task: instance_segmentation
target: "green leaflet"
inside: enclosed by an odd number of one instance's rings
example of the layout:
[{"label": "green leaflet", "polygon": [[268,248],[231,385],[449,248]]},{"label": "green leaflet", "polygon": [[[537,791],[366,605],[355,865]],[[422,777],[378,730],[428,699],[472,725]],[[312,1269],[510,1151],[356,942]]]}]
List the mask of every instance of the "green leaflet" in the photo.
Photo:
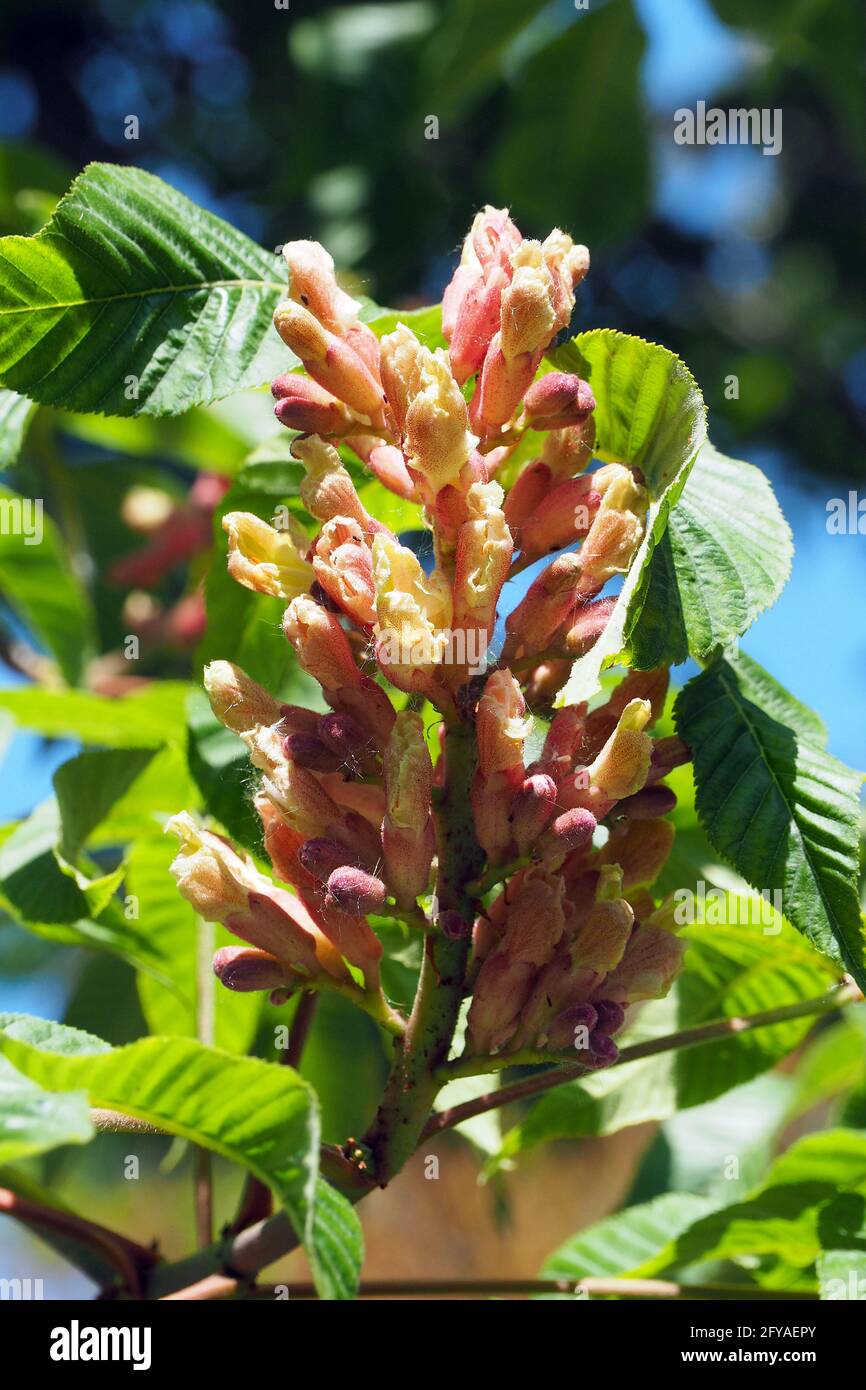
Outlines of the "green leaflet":
[{"label": "green leaflet", "polygon": [[716,1204],[711,1199],[687,1193],[668,1193],[644,1204],[630,1207],[604,1219],[570,1238],[547,1258],[541,1270],[541,1277],[579,1281],[588,1277],[620,1276],[655,1256],[674,1237],[715,1208]]},{"label": "green leaflet", "polygon": [[4,471],[14,463],[20,451],[26,431],[34,410],[34,403],[10,390],[0,390],[0,471]]},{"label": "green leaflet", "polygon": [[43,230],[33,237],[10,236],[0,241],[0,376],[5,384],[45,404],[115,415],[174,414],[268,380],[295,361],[271,327],[272,312],[285,291],[281,262],[221,219],[202,209],[155,176],[141,170],[109,164],[92,164],[75,180]]},{"label": "green leaflet", "polygon": [[806,1270],[826,1251],[866,1250],[866,1201],[866,1135],[849,1130],[831,1130],[801,1139],[774,1162],[766,1179],[745,1199],[708,1214],[670,1240],[650,1258],[629,1272],[636,1277],[653,1277],[665,1271],[707,1261],[760,1256],[776,1257],[784,1269]]},{"label": "green leaflet", "polygon": [[866,958],[858,892],[859,858],[859,790],[862,778],[825,752],[814,718],[755,662],[741,654],[734,663],[720,658],[683,688],[676,702],[676,728],[692,749],[696,787],[696,810],[714,848],[757,890],[781,890],[784,914],[793,925],[833,959],[842,960],[862,988],[866,982]]},{"label": "green leaflet", "polygon": [[70,566],[62,539],[56,525],[44,510],[43,500],[22,497],[0,486],[0,510],[3,514],[3,523],[0,527],[0,593],[56,660],[65,679],[71,684],[77,683],[94,646],[94,617],[91,604],[79,579]]},{"label": "green leaflet", "polygon": [[622,461],[643,470],[651,499],[644,538],[625,580],[606,628],[589,652],[574,663],[569,680],[555,702],[560,706],[587,700],[599,689],[599,676],[605,667],[621,659],[629,625],[643,603],[647,567],[655,546],[664,533],[671,507],[677,501],[706,433],[705,407],[699,389],[687,368],[674,354],[661,347],[607,328],[583,333],[548,356],[555,369],[578,373],[591,383],[596,400],[597,455],[605,461]]},{"label": "green leaflet", "polygon": [[59,1092],[86,1090],[91,1105],[131,1114],[237,1162],[270,1186],[284,1206],[294,1228],[307,1247],[320,1293],[326,1297],[351,1297],[358,1266],[358,1234],[344,1208],[352,1209],[337,1194],[324,1196],[322,1213],[316,1216],[319,1127],[318,1103],[312,1089],[293,1069],[250,1058],[233,1057],[189,1039],[149,1038],[112,1050],[87,1035],[19,1015],[1,1015],[0,1050],[18,1071],[35,1083]]},{"label": "green leaflet", "polygon": [[178,681],[159,681],[118,700],[85,692],[32,688],[0,691],[0,709],[9,710],[20,726],[51,737],[78,738],[84,743],[119,748],[156,748],[171,742],[184,743],[186,728],[186,699],[193,685]]},{"label": "green leaflet", "polygon": [[789,576],[793,546],[790,531],[765,474],[747,463],[724,456],[707,443],[702,448],[680,496],[670,513],[667,529],[649,562],[640,605],[629,623],[627,634],[630,663],[642,669],[679,664],[691,656],[702,659],[745,632],[762,610],[774,604]]}]

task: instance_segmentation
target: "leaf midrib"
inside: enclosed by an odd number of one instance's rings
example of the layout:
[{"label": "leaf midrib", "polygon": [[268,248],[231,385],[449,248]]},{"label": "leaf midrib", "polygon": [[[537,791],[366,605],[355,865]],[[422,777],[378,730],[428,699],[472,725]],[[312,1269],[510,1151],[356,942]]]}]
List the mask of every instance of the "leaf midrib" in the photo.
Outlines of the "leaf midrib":
[{"label": "leaf midrib", "polygon": [[30,304],[8,309],[0,309],[0,317],[7,317],[19,314],[45,312],[55,310],[62,310],[121,301],[148,298],[154,296],[188,294],[222,288],[261,288],[284,292],[285,284],[259,279],[225,279],[193,282],[188,284],[160,286],[110,295],[95,296],[77,300],[58,301],[42,304]]}]

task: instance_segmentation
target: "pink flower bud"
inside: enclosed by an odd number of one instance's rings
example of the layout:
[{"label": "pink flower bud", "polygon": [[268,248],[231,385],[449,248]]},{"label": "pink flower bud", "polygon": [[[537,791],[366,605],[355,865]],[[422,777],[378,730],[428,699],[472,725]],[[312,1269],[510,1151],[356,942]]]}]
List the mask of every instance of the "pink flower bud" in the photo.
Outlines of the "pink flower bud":
[{"label": "pink flower bud", "polygon": [[379,749],[383,748],[388,738],[395,719],[395,711],[385,690],[370,677],[362,675],[354,685],[345,685],[336,690],[329,690],[325,693],[329,703],[336,712],[348,715],[366,731]]},{"label": "pink flower bud", "polygon": [[280,423],[289,428],[300,432],[332,436],[342,436],[358,428],[358,422],[345,405],[310,378],[296,373],[287,373],[274,380],[271,389],[276,402],[274,413]]},{"label": "pink flower bud", "polygon": [[[573,1053],[573,1061],[584,1063],[589,1047],[578,1046],[584,1036],[589,1044],[596,1024],[597,1014],[592,1004],[582,1002],[570,1006],[559,1014],[552,1022],[543,1044],[546,1049]],[[542,1040],[538,1040],[539,1047]]]},{"label": "pink flower bud", "polygon": [[258,725],[274,725],[282,718],[285,707],[235,665],[226,661],[214,661],[204,668],[203,683],[214,714],[228,728],[238,733],[242,733]]},{"label": "pink flower bud", "polygon": [[575,658],[584,654],[592,648],[604,630],[616,604],[616,598],[605,598],[585,603],[576,608],[572,616],[571,623],[562,640],[563,646],[570,657]]},{"label": "pink flower bud", "polygon": [[335,771],[340,765],[340,759],[315,735],[301,732],[287,735],[283,745],[286,756],[301,767],[314,771]]},{"label": "pink flower bud", "polygon": [[691,761],[691,752],[687,744],[676,735],[654,740],[651,758],[651,764],[647,783],[652,784],[666,776],[677,767],[685,764]]},{"label": "pink flower bud", "polygon": [[315,435],[294,440],[291,448],[292,454],[304,464],[305,476],[300,485],[300,496],[308,511],[320,521],[326,522],[334,518],[355,522],[365,538],[387,529],[367,513],[358,496],[355,486],[336,449]]},{"label": "pink flower bud", "polygon": [[375,745],[370,736],[357,721],[347,714],[331,713],[321,717],[318,726],[318,734],[323,743],[338,757],[340,766],[354,775],[362,776],[371,773],[375,767]]},{"label": "pink flower bud", "polygon": [[263,951],[248,947],[222,947],[216,953],[213,960],[213,972],[225,987],[236,992],[253,992],[303,984],[305,978],[290,971],[275,957]]},{"label": "pink flower bud", "polygon": [[302,667],[327,690],[338,690],[345,686],[358,686],[360,675],[347,638],[337,618],[309,597],[298,597],[288,605],[283,618],[283,631],[294,649]]},{"label": "pink flower bud", "polygon": [[540,459],[536,459],[523,470],[507,493],[503,510],[509,526],[516,537],[523,523],[543,500],[550,488],[553,475],[549,467]]},{"label": "pink flower bud", "polygon": [[513,273],[509,258],[520,243],[521,235],[508,216],[507,211],[488,207],[477,215],[464,244],[461,262],[443,296],[442,334],[450,344],[452,372],[460,385],[480,368],[488,344],[499,325],[501,293]]},{"label": "pink flower bud", "polygon": [[340,910],[352,916],[361,917],[371,913],[381,913],[384,907],[386,894],[385,886],[382,881],[358,868],[344,866],[333,871],[326,882],[329,896]]},{"label": "pink flower bud", "polygon": [[523,599],[506,618],[506,631],[515,649],[514,654],[522,648],[532,651],[544,649],[559,627],[573,615],[578,606],[578,588],[582,574],[581,556],[569,553],[554,559],[532,583]]},{"label": "pink flower bud", "polygon": [[526,679],[525,688],[526,698],[529,705],[534,708],[551,704],[557,694],[567,682],[572,668],[572,662],[566,659],[546,661],[533,668]]},{"label": "pink flower bud", "polygon": [[532,384],[525,396],[524,405],[533,429],[560,429],[582,423],[595,408],[595,399],[588,384],[575,375],[561,372],[551,372]]},{"label": "pink flower bud", "polygon": [[595,442],[596,430],[594,415],[590,414],[579,424],[546,432],[542,449],[542,460],[557,479],[566,479],[582,472],[590,462]]},{"label": "pink flower bud", "polygon": [[593,999],[597,1019],[595,1027],[598,1034],[612,1036],[619,1032],[624,1024],[625,1018],[625,1012],[621,1004],[611,999]]},{"label": "pink flower bud", "polygon": [[328,392],[342,401],[360,416],[363,424],[381,425],[384,418],[384,395],[381,384],[363,357],[346,341],[328,330],[303,306],[286,301],[274,313],[274,324],[281,338],[302,362],[309,375]]},{"label": "pink flower bud", "polygon": [[346,846],[333,839],[321,837],[314,837],[303,842],[296,852],[302,868],[318,882],[326,883],[333,872],[346,866],[361,867],[353,864],[351,853]]},{"label": "pink flower bud", "polygon": [[593,488],[592,475],[584,475],[558,485],[552,489],[523,523],[520,529],[520,549],[525,556],[538,557],[551,551],[561,549],[586,535],[599,508],[600,496]]},{"label": "pink flower bud", "polygon": [[678,800],[672,789],[664,785],[646,786],[646,787],[632,796],[619,801],[616,808],[616,816],[635,821],[643,821],[667,815],[674,809]]},{"label": "pink flower bud", "polygon": [[647,920],[636,929],[617,968],[610,974],[604,984],[604,996],[622,1004],[664,997],[681,969],[686,943],[680,940],[670,931]]},{"label": "pink flower bud", "polygon": [[371,471],[390,491],[407,500],[417,500],[414,481],[409,473],[401,450],[397,447],[373,436],[361,436],[353,435],[351,442],[353,449]]},{"label": "pink flower bud", "polygon": [[359,304],[337,285],[333,258],[319,242],[300,240],[286,243],[281,250],[289,271],[288,293],[292,301],[304,307],[330,331],[341,336],[358,323]]},{"label": "pink flower bud", "polygon": [[469,419],[473,432],[482,437],[492,435],[511,421],[535,375],[544,350],[508,355],[503,349],[501,333],[497,333],[491,341],[485,356],[483,367],[470,404]]},{"label": "pink flower bud", "polygon": [[515,842],[520,855],[526,854],[553,816],[557,792],[556,784],[550,776],[536,774],[526,778],[512,802],[509,815]]},{"label": "pink flower bud", "polygon": [[476,772],[470,790],[470,795],[476,838],[491,864],[500,864],[514,857],[515,846],[510,817],[510,809],[513,798],[523,779],[523,766],[521,762],[510,768],[484,775],[479,768]]},{"label": "pink flower bud", "polygon": [[537,862],[560,861],[569,853],[587,847],[591,842],[597,821],[590,811],[580,808],[565,811],[552,822],[536,843],[533,850],[533,857]]},{"label": "pink flower bud", "polygon": [[622,868],[624,890],[653,883],[669,857],[675,837],[674,827],[669,821],[661,819],[645,819],[626,822],[612,832],[600,855],[600,863],[617,864]]}]

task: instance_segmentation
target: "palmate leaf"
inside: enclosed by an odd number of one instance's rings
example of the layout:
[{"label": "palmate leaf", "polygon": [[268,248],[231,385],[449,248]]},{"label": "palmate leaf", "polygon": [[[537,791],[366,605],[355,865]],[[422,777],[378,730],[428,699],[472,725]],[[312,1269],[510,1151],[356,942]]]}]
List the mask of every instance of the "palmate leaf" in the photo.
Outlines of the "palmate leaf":
[{"label": "palmate leaf", "polygon": [[43,230],[34,237],[7,236],[0,244],[0,381],[42,403],[76,410],[121,415],[176,414],[246,387],[261,385],[295,361],[273,330],[271,318],[285,286],[278,258],[150,173],[112,164],[92,164],[76,179]]},{"label": "palmate leaf", "polygon": [[[502,1147],[487,1168],[491,1172],[540,1144],[552,1140],[608,1134],[645,1121],[662,1121],[681,1110],[702,1104],[761,1074],[794,1049],[811,1028],[813,1019],[804,1017],[635,1060],[555,1088],[540,1097],[522,1120],[506,1134]],[[671,997],[645,1005],[635,1025],[617,1040],[623,1047],[722,1019],[745,1016],[819,997],[839,980],[839,971],[782,919],[773,917],[769,935],[752,903],[727,894],[723,922],[685,927],[681,934],[689,943],[683,974]]]},{"label": "palmate leaf", "polygon": [[706,434],[706,413],[701,393],[687,368],[675,355],[660,346],[608,329],[585,332],[548,356],[556,369],[577,373],[590,382],[596,399],[597,456],[605,460],[625,462],[642,470],[651,498],[644,538],[625,579],[612,614],[602,634],[587,654],[575,661],[569,680],[556,699],[559,706],[587,700],[600,688],[599,673],[622,657],[629,624],[642,605],[648,562],[667,525],[669,513],[680,494]]},{"label": "palmate leaf", "polygon": [[734,663],[720,658],[682,689],[676,704],[676,728],[692,749],[696,787],[696,809],[714,848],[758,890],[781,890],[784,916],[818,948],[846,965],[862,989],[866,984],[866,945],[859,905],[859,790],[862,778],[829,755],[822,746],[814,719],[755,662],[741,654]]},{"label": "palmate leaf", "polygon": [[690,655],[702,660],[744,633],[761,611],[774,604],[789,575],[793,548],[791,534],[768,480],[757,467],[722,455],[707,442],[702,448],[680,496],[670,513],[667,529],[650,559],[639,608],[630,619],[627,635],[630,663],[642,669],[682,663]]},{"label": "palmate leaf", "polygon": [[233,1056],[183,1038],[148,1038],[114,1050],[75,1030],[18,1015],[0,1015],[0,1051],[23,1076],[53,1092],[86,1091],[92,1107],[113,1109],[137,1117],[209,1149],[241,1165],[270,1186],[283,1205],[299,1238],[305,1242],[320,1293],[327,1297],[350,1297],[356,1286],[360,1249],[357,1219],[351,1207],[337,1193],[324,1195],[322,1212],[316,1215],[320,1129],[318,1105],[313,1090],[292,1068]]}]

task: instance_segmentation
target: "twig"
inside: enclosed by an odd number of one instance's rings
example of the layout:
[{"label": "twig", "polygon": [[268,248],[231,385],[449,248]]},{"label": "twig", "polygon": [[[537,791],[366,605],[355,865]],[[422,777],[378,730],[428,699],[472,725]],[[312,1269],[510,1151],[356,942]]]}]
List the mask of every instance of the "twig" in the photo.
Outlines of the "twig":
[{"label": "twig", "polygon": [[[672,1050],[692,1047],[727,1036],[733,1036],[795,1018],[832,1012],[861,998],[859,989],[852,983],[841,983],[821,996],[746,1017],[719,1020],[624,1048],[612,1066],[617,1067],[636,1060]],[[550,1089],[587,1075],[591,1069],[579,1065],[563,1065],[440,1112],[430,1118],[422,1134],[424,1138],[504,1105],[536,1096]],[[490,1058],[459,1059],[440,1068],[439,1075],[443,1080],[500,1070],[508,1066],[554,1059],[538,1053],[512,1053]]]},{"label": "twig", "polygon": [[155,1264],[159,1258],[156,1251],[140,1245],[126,1237],[72,1213],[48,1206],[4,1188],[0,1188],[0,1214],[11,1216],[38,1233],[51,1232],[98,1255],[116,1272],[124,1289],[134,1295],[140,1294],[143,1274]]},{"label": "twig", "polygon": [[[577,1282],[563,1279],[387,1280],[365,1282],[358,1291],[358,1298],[450,1297],[467,1298],[491,1297],[508,1298],[558,1294],[577,1298],[615,1297],[628,1299],[774,1301],[817,1301],[817,1293],[802,1291],[783,1291],[750,1285],[682,1284],[665,1280],[589,1277]],[[273,1299],[306,1300],[319,1298],[313,1284],[304,1282],[243,1288],[238,1282],[213,1276],[174,1294],[170,1298],[197,1300],[239,1297],[257,1300]]]}]

